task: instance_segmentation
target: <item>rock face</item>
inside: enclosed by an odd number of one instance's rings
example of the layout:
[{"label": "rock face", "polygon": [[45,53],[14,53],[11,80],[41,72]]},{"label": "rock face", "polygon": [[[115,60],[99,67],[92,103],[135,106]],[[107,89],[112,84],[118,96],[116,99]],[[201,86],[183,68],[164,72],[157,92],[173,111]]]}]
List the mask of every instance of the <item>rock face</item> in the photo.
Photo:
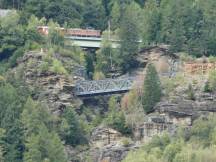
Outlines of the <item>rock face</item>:
[{"label": "rock face", "polygon": [[153,63],[159,73],[159,74],[164,75],[169,75],[169,74],[177,72],[180,69],[181,65],[177,55],[171,54],[168,51],[168,47],[166,46],[160,45],[162,46],[157,46],[141,50],[139,55],[137,59],[137,60],[140,64],[142,68],[149,62]]},{"label": "rock face", "polygon": [[[89,148],[78,151],[75,149],[70,148],[66,149],[69,155],[69,157],[76,157],[77,161],[75,160],[70,160],[73,162],[78,162],[76,161],[83,162],[120,162],[125,158],[129,151],[136,149],[140,146],[135,143],[136,142],[132,142],[132,140],[128,139],[123,136],[117,131],[107,127],[101,126],[99,126],[93,130],[92,135],[91,133]],[[73,150],[75,151],[70,151]]]},{"label": "rock face", "polygon": [[[16,73],[17,69],[21,68],[23,72],[23,79],[26,84],[35,91],[35,95],[33,97],[43,102],[45,102],[49,105],[50,111],[54,113],[54,114],[58,114],[67,106],[79,107],[81,103],[81,101],[74,96],[73,91],[75,84],[74,77],[71,75],[62,75],[47,71],[46,72],[42,72],[39,70],[41,65],[43,61],[42,59],[46,54],[42,52],[28,52],[19,60],[18,61],[18,68],[17,66],[14,70]],[[55,56],[52,56],[58,58],[59,61],[60,57],[62,59],[68,60],[71,58],[67,58],[61,57],[59,55]]]},{"label": "rock face", "polygon": [[[97,127],[93,130],[89,139],[89,146],[81,149],[73,148],[70,146],[66,146],[65,149],[71,158],[71,162],[119,162],[123,160],[129,151],[139,148],[142,144],[150,139],[155,135],[160,135],[166,131],[171,134],[174,134],[179,125],[183,125],[189,128],[193,123],[194,119],[200,116],[216,112],[216,94],[212,93],[205,93],[201,91],[202,87],[199,85],[203,85],[205,79],[193,87],[195,94],[195,100],[189,100],[186,94],[187,85],[176,87],[172,95],[173,96],[165,97],[155,107],[155,112],[146,116],[146,121],[138,125],[137,125],[133,132],[134,136],[133,140],[125,138],[122,134],[117,131],[107,127],[101,126]],[[23,74],[23,79],[28,86],[36,93],[32,96],[36,99],[47,103],[52,113],[57,114],[61,114],[62,110],[67,106],[79,108],[82,103],[73,93],[73,90],[75,86],[76,79],[84,79],[81,77],[72,75],[63,75],[50,72],[40,72],[40,66],[43,60],[45,53],[37,52],[28,52],[22,59],[18,60],[18,66],[12,71],[16,74],[18,69],[21,69]],[[169,73],[178,69],[179,63],[173,56],[165,57],[167,50],[163,48],[154,48],[143,52],[140,56],[139,61],[145,63],[150,60],[155,63],[160,74]],[[57,54],[53,56],[62,62],[68,68],[77,68],[75,63],[72,67],[70,58],[65,58]],[[77,73],[83,70],[82,68]]]},{"label": "rock face", "polygon": [[93,161],[96,162],[119,162],[125,158],[129,150],[130,151],[134,146],[135,145],[130,145],[128,140],[128,145],[124,145],[124,143],[122,142],[124,139],[124,137],[118,131],[105,127],[102,126],[95,128],[91,135],[90,141],[91,143],[91,151],[92,157],[94,157]]},{"label": "rock face", "polygon": [[208,115],[216,112],[216,99],[215,95],[207,93],[201,93],[196,95],[196,100],[189,100],[184,98],[178,99],[174,101],[165,100],[158,103],[155,108],[155,113],[151,114],[146,117],[147,120],[142,124],[138,125],[134,131],[134,136],[136,140],[145,142],[149,140],[155,135],[160,135],[164,133],[165,131],[172,135],[173,135],[177,132],[176,131],[179,126],[183,126],[187,128],[190,128],[193,123],[194,120],[201,116],[206,116]]}]

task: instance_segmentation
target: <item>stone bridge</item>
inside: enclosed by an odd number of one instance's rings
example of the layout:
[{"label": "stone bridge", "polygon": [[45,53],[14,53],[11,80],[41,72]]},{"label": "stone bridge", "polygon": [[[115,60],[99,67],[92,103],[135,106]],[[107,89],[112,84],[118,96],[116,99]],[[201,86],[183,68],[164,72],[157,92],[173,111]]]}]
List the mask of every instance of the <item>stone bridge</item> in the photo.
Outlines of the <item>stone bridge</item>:
[{"label": "stone bridge", "polygon": [[88,81],[78,81],[76,84],[75,91],[75,95],[78,96],[82,97],[89,96],[101,95],[117,93],[123,93],[129,91],[131,88],[132,90],[133,83],[135,78],[130,77],[128,78],[109,79],[100,80]]}]

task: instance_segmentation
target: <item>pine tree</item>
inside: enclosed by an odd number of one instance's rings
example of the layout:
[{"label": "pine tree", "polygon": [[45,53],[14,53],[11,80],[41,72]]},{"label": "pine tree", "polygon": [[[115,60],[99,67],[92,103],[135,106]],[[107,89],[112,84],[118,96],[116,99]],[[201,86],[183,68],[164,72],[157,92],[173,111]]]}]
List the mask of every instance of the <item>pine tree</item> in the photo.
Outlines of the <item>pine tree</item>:
[{"label": "pine tree", "polygon": [[2,149],[3,150],[0,146],[0,162],[4,162],[3,153]]},{"label": "pine tree", "polygon": [[139,39],[139,24],[138,17],[140,9],[138,5],[135,3],[131,3],[131,4],[127,6],[122,17],[122,20],[120,24],[120,29],[119,36],[121,41],[120,46],[120,52],[119,59],[121,59],[121,63],[120,61],[122,71],[125,72],[131,68],[132,67],[136,66],[136,64],[135,57],[138,51],[139,47],[138,43]]},{"label": "pine tree", "polygon": [[66,108],[63,114],[62,126],[61,126],[63,129],[61,131],[62,136],[66,143],[70,145],[75,146],[79,144],[83,144],[87,142],[83,134],[84,134],[79,124],[80,124],[76,116],[76,115],[75,111],[71,108]]},{"label": "pine tree", "polygon": [[5,85],[0,86],[0,128],[3,128],[5,131],[4,135],[5,135],[1,142],[2,146],[4,149],[4,157],[5,161],[12,162],[20,162],[22,159],[22,153],[24,148],[23,143],[23,139],[22,126],[20,122],[20,114],[22,110],[22,104],[19,96],[15,88],[9,84],[5,84]]},{"label": "pine tree", "polygon": [[25,129],[24,133],[26,142],[25,143],[24,162],[42,162],[46,161],[59,162],[65,162],[67,161],[66,156],[64,151],[64,147],[62,143],[53,126],[54,124],[54,120],[51,116],[47,109],[49,109],[47,107],[37,102],[35,102],[30,98],[29,98],[26,103],[24,107],[24,110],[22,114],[22,119],[23,125]]},{"label": "pine tree", "polygon": [[157,102],[159,102],[162,95],[162,93],[160,85],[160,80],[156,70],[154,66],[150,63],[151,64],[148,64],[145,77],[143,88],[143,91],[142,102],[144,110],[147,113],[152,112],[154,110],[154,106],[155,106]]},{"label": "pine tree", "polygon": [[111,97],[108,104],[109,104],[109,110],[106,120],[106,124],[112,128],[115,129],[124,134],[126,134],[130,133],[131,130],[130,129],[126,123],[126,119],[124,113],[121,111],[119,106],[115,97],[113,97],[115,96]]},{"label": "pine tree", "polygon": [[0,162],[4,162],[3,151],[2,145],[1,147],[3,141],[2,140],[3,136],[4,137],[5,130],[4,130],[0,128]]},{"label": "pine tree", "polygon": [[143,11],[143,18],[142,29],[141,29],[143,37],[143,45],[146,46],[147,46],[152,43],[157,43],[159,40],[159,36],[161,25],[161,15],[159,7],[157,5],[156,0],[150,0],[146,2],[145,7]]},{"label": "pine tree", "polygon": [[97,51],[96,56],[96,62],[97,60],[96,68],[97,72],[101,72],[100,71],[104,74],[105,74],[110,71],[112,67],[111,66],[111,61],[113,61],[111,57],[112,56],[114,51],[113,52],[111,41],[110,43],[108,32],[105,32],[103,35],[102,45],[100,50]]},{"label": "pine tree", "polygon": [[24,105],[24,109],[22,113],[22,122],[24,126],[23,126],[25,130],[25,136],[28,136],[32,134],[36,134],[39,132],[40,126],[44,124],[49,130],[52,130],[54,126],[53,119],[49,112],[48,111],[48,107],[45,105],[38,102],[33,101],[31,98],[28,98],[26,104]]},{"label": "pine tree", "polygon": [[47,160],[54,162],[66,162],[66,156],[64,152],[64,148],[58,136],[55,132],[49,132],[45,125],[41,125],[39,129],[39,130],[38,134],[33,134],[28,137],[27,138],[26,147],[26,151],[24,155],[24,162],[43,162]]}]

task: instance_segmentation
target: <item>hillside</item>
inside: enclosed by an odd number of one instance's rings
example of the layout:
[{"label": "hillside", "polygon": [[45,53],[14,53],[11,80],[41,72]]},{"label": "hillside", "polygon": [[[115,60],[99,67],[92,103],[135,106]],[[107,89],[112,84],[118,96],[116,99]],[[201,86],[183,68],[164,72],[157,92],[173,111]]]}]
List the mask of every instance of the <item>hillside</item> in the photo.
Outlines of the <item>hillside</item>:
[{"label": "hillside", "polygon": [[215,0],[79,0],[66,0],[60,1],[54,0],[1,0],[0,5],[0,162],[198,162],[216,162],[215,151],[216,142],[215,138],[216,86],[216,4]]}]

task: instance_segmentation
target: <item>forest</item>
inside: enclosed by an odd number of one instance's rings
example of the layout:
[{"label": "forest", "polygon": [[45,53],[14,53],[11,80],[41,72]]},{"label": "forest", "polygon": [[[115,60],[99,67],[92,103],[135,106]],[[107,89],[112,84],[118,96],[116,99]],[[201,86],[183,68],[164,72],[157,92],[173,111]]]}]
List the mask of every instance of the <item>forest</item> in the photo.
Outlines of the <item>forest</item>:
[{"label": "forest", "polygon": [[[134,124],[139,118],[127,118],[131,114],[139,115],[140,111],[145,115],[152,113],[157,103],[175,88],[174,82],[179,84],[179,77],[175,80],[168,78],[166,83],[161,80],[154,66],[150,62],[146,67],[146,75],[141,92],[131,91],[123,97],[113,96],[107,100],[102,97],[95,98],[100,105],[105,103],[107,111],[93,114],[85,104],[82,111],[70,106],[65,108],[59,116],[51,114],[49,106],[46,102],[42,102],[38,96],[39,87],[26,85],[23,70],[17,70],[20,59],[29,51],[37,51],[46,48],[47,56],[43,57],[37,72],[59,75],[68,77],[73,70],[64,65],[59,59],[54,57],[54,53],[58,53],[73,60],[72,64],[77,64],[85,67],[88,79],[98,80],[112,77],[116,75],[124,75],[130,73],[138,67],[137,58],[141,50],[161,45],[167,45],[169,49],[168,53],[173,53],[180,57],[185,54],[190,58],[196,59],[204,57],[215,60],[216,54],[216,0],[210,0],[0,0],[0,10],[12,10],[8,15],[0,18],[0,162],[66,162],[70,161],[77,162],[91,162],[91,160],[78,161],[75,157],[69,157],[65,151],[65,145],[75,148],[84,147],[89,147],[89,137],[93,129],[102,123],[109,127],[118,131],[129,138],[133,136]],[[189,132],[180,127],[174,137],[165,133],[162,137],[156,136],[147,144],[135,151],[130,152],[123,162],[212,162],[216,161],[215,151],[216,141],[216,123],[214,116],[196,119]],[[85,51],[78,47],[68,47],[68,43],[56,27],[91,29],[101,30],[102,36],[102,45],[100,49],[91,51]],[[216,87],[216,74],[214,70],[209,75],[204,88],[204,92],[214,94]],[[111,30],[111,37],[121,39],[119,48],[113,49],[109,39],[109,26]],[[196,100],[194,90],[190,83],[185,93],[189,100]],[[41,35],[37,30],[37,26],[49,26],[50,30],[48,36]]]}]

